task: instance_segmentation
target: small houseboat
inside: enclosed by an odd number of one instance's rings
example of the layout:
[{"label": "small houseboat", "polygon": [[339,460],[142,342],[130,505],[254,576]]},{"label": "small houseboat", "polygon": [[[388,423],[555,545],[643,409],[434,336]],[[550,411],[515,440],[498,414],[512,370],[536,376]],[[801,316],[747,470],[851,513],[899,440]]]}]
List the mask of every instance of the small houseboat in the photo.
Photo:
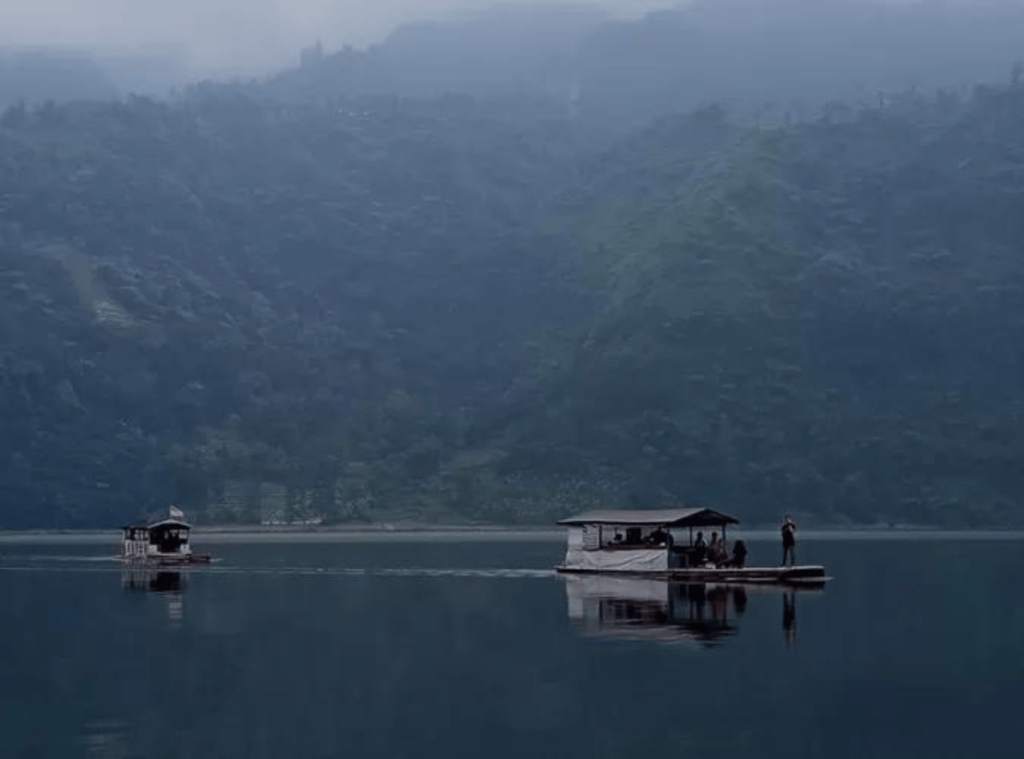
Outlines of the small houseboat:
[{"label": "small houseboat", "polygon": [[682,508],[665,510],[648,510],[594,511],[561,520],[557,523],[568,527],[568,544],[564,563],[556,568],[561,573],[605,573],[702,582],[784,583],[819,584],[827,580],[824,567],[819,565],[777,566],[746,566],[744,552],[716,556],[705,542],[702,530],[720,530],[722,545],[726,545],[726,527],[740,523],[735,517],[708,508]]},{"label": "small houseboat", "polygon": [[121,557],[124,562],[163,566],[172,565],[181,565],[211,562],[211,556],[207,554],[196,554],[192,552],[190,542],[191,526],[184,521],[184,513],[172,505],[167,516],[157,515],[148,520],[126,525],[122,528],[123,538]]}]

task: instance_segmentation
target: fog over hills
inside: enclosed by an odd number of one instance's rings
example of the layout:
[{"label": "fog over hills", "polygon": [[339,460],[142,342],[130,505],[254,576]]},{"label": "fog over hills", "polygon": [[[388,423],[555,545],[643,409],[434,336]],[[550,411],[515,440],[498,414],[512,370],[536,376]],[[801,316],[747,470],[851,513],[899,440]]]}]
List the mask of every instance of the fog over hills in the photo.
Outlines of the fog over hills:
[{"label": "fog over hills", "polygon": [[[1003,78],[1023,52],[1024,4],[1017,0],[983,0],[979,2],[892,2],[851,0],[703,0],[671,6],[660,2],[542,3],[531,0],[494,5],[483,0],[435,0],[428,2],[333,3],[326,0],[239,2],[235,0],[155,6],[112,0],[71,3],[66,0],[43,0],[29,5],[10,5],[0,12],[0,48],[91,56],[120,93],[166,94],[170,88],[202,80],[262,79],[306,61],[306,71],[290,74],[274,95],[306,97],[365,92],[417,95],[527,90],[577,102],[605,118],[619,119],[631,112],[637,124],[653,113],[692,107],[713,100],[751,107],[767,102],[812,105],[828,99],[875,98],[879,93],[911,87],[964,86]],[[8,70],[0,100],[64,98],[75,83],[43,87],[31,76],[15,88]],[[100,89],[79,85],[83,97],[93,97]],[[299,55],[319,44],[319,56]]]}]

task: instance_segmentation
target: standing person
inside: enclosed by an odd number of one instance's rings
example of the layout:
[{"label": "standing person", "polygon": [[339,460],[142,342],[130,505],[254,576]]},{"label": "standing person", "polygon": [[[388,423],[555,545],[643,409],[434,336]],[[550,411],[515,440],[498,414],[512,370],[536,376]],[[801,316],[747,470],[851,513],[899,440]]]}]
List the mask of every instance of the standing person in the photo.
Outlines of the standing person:
[{"label": "standing person", "polygon": [[795,564],[795,535],[797,527],[791,516],[787,514],[784,518],[781,529],[783,553],[781,566],[785,566],[787,558],[789,558],[791,565]]}]

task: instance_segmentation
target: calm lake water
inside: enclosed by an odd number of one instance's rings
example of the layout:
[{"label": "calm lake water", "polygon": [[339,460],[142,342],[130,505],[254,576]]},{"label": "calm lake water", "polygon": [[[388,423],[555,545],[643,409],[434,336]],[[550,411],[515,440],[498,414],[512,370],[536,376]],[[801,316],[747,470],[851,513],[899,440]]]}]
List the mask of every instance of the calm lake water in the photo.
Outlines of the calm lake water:
[{"label": "calm lake water", "polygon": [[[247,757],[658,757],[1019,757],[1024,751],[1018,719],[1024,698],[1024,539],[804,539],[799,559],[824,563],[835,578],[824,591],[788,593],[751,587],[742,593],[712,587],[565,578],[549,570],[562,557],[563,545],[551,540],[410,539],[249,542],[197,535],[196,547],[221,557],[214,566],[179,574],[124,574],[110,543],[0,541],[0,754],[4,757]],[[777,545],[754,540],[751,559],[776,562]]]}]

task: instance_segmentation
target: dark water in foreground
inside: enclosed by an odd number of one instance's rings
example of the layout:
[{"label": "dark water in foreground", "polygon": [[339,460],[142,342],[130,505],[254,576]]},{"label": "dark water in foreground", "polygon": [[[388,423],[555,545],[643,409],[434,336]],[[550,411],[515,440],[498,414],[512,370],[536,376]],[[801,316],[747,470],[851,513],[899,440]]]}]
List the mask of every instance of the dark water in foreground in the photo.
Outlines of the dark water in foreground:
[{"label": "dark water in foreground", "polygon": [[[223,561],[182,575],[124,575],[108,545],[0,543],[0,749],[2,757],[490,757],[1019,757],[1024,751],[1019,723],[1024,697],[1024,540],[869,540],[802,542],[800,559],[825,563],[836,579],[820,594],[748,589],[745,594],[651,583],[570,582],[547,569],[562,557],[560,543],[509,541],[212,544],[199,538],[197,548],[213,550]],[[753,556],[775,559],[776,545],[753,543]]]}]

